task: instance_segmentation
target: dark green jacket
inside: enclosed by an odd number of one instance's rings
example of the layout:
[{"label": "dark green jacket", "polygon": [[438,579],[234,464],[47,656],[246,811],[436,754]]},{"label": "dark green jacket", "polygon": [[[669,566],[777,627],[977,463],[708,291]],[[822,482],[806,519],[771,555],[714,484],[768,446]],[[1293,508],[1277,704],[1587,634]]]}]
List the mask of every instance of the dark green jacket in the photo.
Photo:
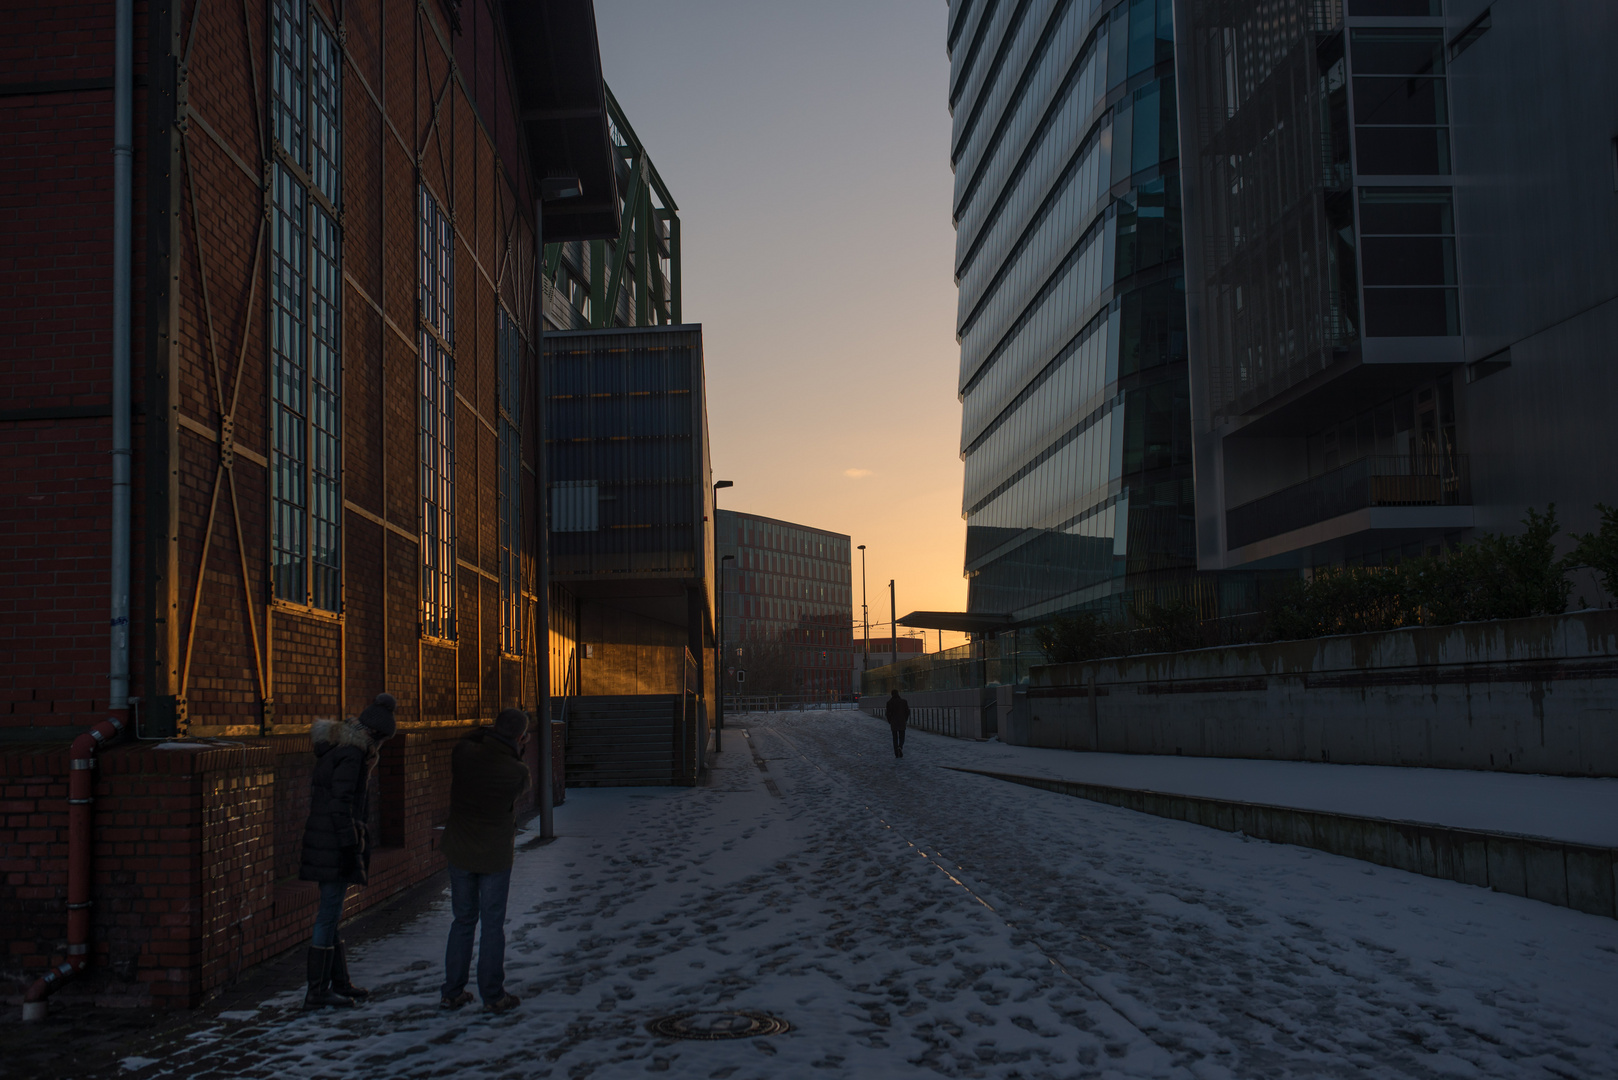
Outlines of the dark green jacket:
[{"label": "dark green jacket", "polygon": [[479,728],[460,741],[452,752],[452,781],[450,814],[443,839],[443,850],[452,866],[473,873],[494,873],[510,869],[514,860],[515,802],[528,788],[530,777],[528,767],[519,760],[517,751],[498,738],[487,728]]}]

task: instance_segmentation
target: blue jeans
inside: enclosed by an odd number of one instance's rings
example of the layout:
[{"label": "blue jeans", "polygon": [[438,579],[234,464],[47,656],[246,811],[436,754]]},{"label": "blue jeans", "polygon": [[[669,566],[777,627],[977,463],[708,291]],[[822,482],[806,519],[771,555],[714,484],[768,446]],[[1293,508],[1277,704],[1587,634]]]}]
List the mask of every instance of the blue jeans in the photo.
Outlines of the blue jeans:
[{"label": "blue jeans", "polygon": [[478,958],[478,987],[481,999],[486,1003],[497,1001],[504,995],[504,927],[511,874],[511,869],[494,873],[473,873],[450,865],[452,920],[446,949],[445,960],[446,980],[441,990],[441,997],[452,998],[463,992],[468,979],[474,934],[481,919],[482,931]]},{"label": "blue jeans", "polygon": [[336,942],[348,884],[344,882],[320,882],[320,898],[311,943],[315,948],[327,948],[333,946]]}]

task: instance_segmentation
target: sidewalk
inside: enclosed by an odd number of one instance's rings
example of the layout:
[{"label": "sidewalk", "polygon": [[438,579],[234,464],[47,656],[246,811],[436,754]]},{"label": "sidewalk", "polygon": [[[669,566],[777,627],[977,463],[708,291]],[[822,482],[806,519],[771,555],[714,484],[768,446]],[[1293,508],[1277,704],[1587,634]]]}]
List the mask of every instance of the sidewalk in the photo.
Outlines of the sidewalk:
[{"label": "sidewalk", "polygon": [[1602,847],[1618,847],[1618,779],[1561,777],[1456,770],[1280,761],[1098,753],[1011,746],[992,741],[981,745],[976,768],[1045,778],[1305,810],[1527,836]]},{"label": "sidewalk", "polygon": [[[653,1073],[722,1080],[925,1077],[1247,1080],[1258,1076],[1418,1078],[1459,1075],[1538,1080],[1550,1075],[1618,1078],[1618,921],[1283,844],[1275,844],[957,771],[976,767],[1026,773],[1084,757],[912,733],[902,760],[893,756],[885,726],[848,712],[734,716],[706,787],[578,789],[557,812],[558,840],[542,847],[519,843],[507,927],[507,987],[524,1000],[511,1014],[437,1008],[448,910],[435,889],[390,933],[353,944],[353,970],[376,996],[357,1010],[302,1012],[301,970],[289,969],[148,1038],[127,1041],[116,1065],[73,1073],[75,1080],[424,1080],[445,1076],[621,1080]],[[759,1009],[793,1025],[782,1035],[729,1041],[672,1041],[647,1025],[674,1012]]]}]

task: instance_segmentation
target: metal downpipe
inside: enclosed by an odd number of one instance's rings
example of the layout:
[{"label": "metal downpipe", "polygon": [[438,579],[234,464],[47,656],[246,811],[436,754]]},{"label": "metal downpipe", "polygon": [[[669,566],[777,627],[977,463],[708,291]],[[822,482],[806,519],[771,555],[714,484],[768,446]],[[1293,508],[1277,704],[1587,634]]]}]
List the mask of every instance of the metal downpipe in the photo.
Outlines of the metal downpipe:
[{"label": "metal downpipe", "polygon": [[68,847],[67,960],[36,980],[24,994],[22,1019],[26,1022],[44,1021],[47,1013],[47,997],[84,970],[89,964],[92,896],[92,811],[97,750],[124,730],[124,722],[117,718],[108,718],[75,739],[70,754]]}]

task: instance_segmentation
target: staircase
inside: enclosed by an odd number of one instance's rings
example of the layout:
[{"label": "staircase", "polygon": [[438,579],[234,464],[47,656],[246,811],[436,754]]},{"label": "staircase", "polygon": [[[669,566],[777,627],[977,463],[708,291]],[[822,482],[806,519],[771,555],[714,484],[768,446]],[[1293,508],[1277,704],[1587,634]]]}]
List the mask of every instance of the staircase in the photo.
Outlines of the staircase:
[{"label": "staircase", "polygon": [[567,739],[565,755],[565,773],[567,787],[671,785],[682,782],[675,776],[678,762],[676,733],[681,730],[681,694],[571,697],[567,704]]}]

